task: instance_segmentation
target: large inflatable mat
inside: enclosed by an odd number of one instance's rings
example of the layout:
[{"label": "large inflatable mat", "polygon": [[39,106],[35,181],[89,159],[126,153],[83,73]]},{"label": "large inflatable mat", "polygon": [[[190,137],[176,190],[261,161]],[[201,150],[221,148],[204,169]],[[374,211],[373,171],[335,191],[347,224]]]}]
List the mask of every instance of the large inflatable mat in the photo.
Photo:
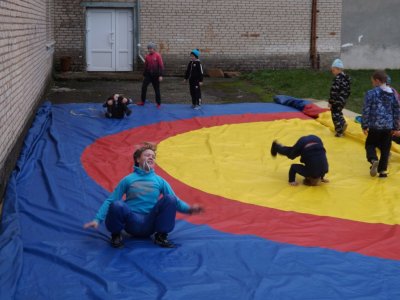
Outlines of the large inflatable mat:
[{"label": "large inflatable mat", "polygon": [[[360,126],[350,120],[345,137],[334,138],[328,111],[315,120],[294,108],[277,104],[251,104],[205,105],[198,112],[187,105],[164,105],[159,109],[152,105],[134,108],[131,116],[120,120],[106,119],[100,104],[53,105],[46,103],[39,110],[27,137],[16,168],[10,178],[4,202],[0,241],[0,299],[276,299],[400,299],[400,209],[399,194],[400,156],[395,148],[391,155],[388,178],[370,177]],[[179,247],[172,249],[159,248],[150,239],[134,239],[124,234],[125,247],[117,250],[109,246],[109,234],[103,225],[97,230],[83,230],[83,224],[93,218],[100,205],[122,177],[132,171],[132,152],[144,141],[158,143],[156,172],[169,182],[179,197],[191,204],[199,203],[205,207],[205,213],[194,216],[179,215],[175,229],[169,236]],[[270,148],[273,139],[290,146],[300,137],[309,134],[318,135],[324,142],[330,166],[329,182],[316,187],[288,185],[288,170],[292,161],[283,156],[271,157]]]}]

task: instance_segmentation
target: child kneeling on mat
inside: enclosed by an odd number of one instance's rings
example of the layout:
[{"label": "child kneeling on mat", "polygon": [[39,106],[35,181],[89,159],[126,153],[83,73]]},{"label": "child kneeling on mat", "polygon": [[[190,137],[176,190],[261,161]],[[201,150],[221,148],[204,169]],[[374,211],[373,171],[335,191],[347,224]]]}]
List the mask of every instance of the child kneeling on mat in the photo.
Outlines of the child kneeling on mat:
[{"label": "child kneeling on mat", "polygon": [[297,173],[305,177],[303,184],[311,186],[317,186],[321,182],[327,183],[329,181],[323,177],[328,173],[328,163],[326,155],[326,151],[320,138],[314,135],[302,136],[292,147],[280,145],[277,141],[273,141],[271,148],[271,154],[274,158],[279,154],[286,156],[292,160],[300,156],[300,161],[304,164],[292,164],[289,171],[289,184],[296,187],[298,184],[295,179]]}]

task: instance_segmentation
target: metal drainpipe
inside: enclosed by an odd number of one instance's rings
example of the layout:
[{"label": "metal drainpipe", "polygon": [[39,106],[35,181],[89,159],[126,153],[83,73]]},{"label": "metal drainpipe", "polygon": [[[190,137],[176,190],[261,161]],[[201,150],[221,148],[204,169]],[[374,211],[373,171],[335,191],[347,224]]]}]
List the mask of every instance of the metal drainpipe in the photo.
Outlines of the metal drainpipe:
[{"label": "metal drainpipe", "polygon": [[137,31],[136,29],[136,34],[137,46],[136,44],[138,56],[142,61],[143,62],[145,62],[145,60],[141,54],[140,33],[140,0],[136,0],[136,25]]},{"label": "metal drainpipe", "polygon": [[317,0],[312,0],[311,22],[311,28],[310,49],[310,53],[311,67],[314,69],[319,69],[319,55],[317,51],[317,37],[318,39],[317,32],[317,15],[319,11],[318,12],[317,5]]}]

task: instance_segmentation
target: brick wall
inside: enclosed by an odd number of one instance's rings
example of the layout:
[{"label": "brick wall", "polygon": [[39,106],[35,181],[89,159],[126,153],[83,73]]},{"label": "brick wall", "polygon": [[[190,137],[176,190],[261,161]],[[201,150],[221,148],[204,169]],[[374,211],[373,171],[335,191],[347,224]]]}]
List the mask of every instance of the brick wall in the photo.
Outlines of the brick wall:
[{"label": "brick wall", "polygon": [[[169,70],[181,69],[184,64],[183,57],[187,62],[190,49],[197,48],[201,49],[203,62],[207,68],[216,66],[228,70],[253,70],[263,68],[306,68],[310,66],[309,56],[310,44],[311,16],[311,0],[306,1],[288,0],[281,1],[265,0],[255,0],[243,1],[239,0],[219,1],[200,0],[196,1],[176,0],[167,1],[141,1],[141,39],[144,47],[149,40],[155,41],[159,46]],[[341,1],[335,0],[318,0],[317,48],[321,58],[321,65],[325,66],[330,63],[332,57],[340,55]]]},{"label": "brick wall", "polygon": [[71,71],[79,71],[84,69],[85,61],[85,8],[79,4],[83,1],[77,0],[56,0],[55,3],[55,25],[54,23],[56,43],[54,60],[56,70],[60,70],[60,58],[66,56],[72,58],[71,63]]},{"label": "brick wall", "polygon": [[[280,1],[270,0],[217,0],[141,0],[140,5],[140,19],[141,53],[145,52],[145,47],[150,40],[157,43],[166,63],[167,73],[181,73],[187,63],[190,50],[197,47],[202,51],[201,58],[206,67],[221,67],[227,70],[253,70],[263,68],[305,68],[310,67],[309,53],[310,47],[311,13],[312,1],[284,0]],[[99,1],[56,0],[56,33],[57,43],[55,64],[58,68],[60,55],[68,55],[73,57],[73,70],[85,70],[85,9],[80,3],[85,2],[97,2]],[[317,47],[323,68],[328,66],[333,58],[339,56],[342,0],[318,0]],[[107,2],[136,3],[136,0],[107,1]]]},{"label": "brick wall", "polygon": [[53,27],[53,0],[2,0],[0,5],[0,129],[0,200],[3,193],[5,185],[18,153],[18,145],[23,139],[23,135],[35,111],[50,78],[52,67],[53,54],[51,42],[54,38]]},{"label": "brick wall", "polygon": [[320,54],[321,68],[327,68],[331,66],[332,61],[336,58],[340,57],[341,44],[342,10],[342,1],[334,1],[318,1],[318,8],[319,12],[318,14],[317,35],[318,37],[317,42],[317,46],[319,54]]}]

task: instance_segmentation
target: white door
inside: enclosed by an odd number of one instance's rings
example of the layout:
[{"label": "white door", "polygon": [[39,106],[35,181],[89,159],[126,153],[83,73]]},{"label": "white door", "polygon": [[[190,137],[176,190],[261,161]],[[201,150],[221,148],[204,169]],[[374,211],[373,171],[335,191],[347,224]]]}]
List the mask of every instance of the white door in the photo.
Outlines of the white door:
[{"label": "white door", "polygon": [[86,39],[87,71],[130,71],[133,69],[132,44],[132,35],[133,31],[132,24],[132,11],[129,9],[88,9],[86,22],[87,26],[86,31]]}]

